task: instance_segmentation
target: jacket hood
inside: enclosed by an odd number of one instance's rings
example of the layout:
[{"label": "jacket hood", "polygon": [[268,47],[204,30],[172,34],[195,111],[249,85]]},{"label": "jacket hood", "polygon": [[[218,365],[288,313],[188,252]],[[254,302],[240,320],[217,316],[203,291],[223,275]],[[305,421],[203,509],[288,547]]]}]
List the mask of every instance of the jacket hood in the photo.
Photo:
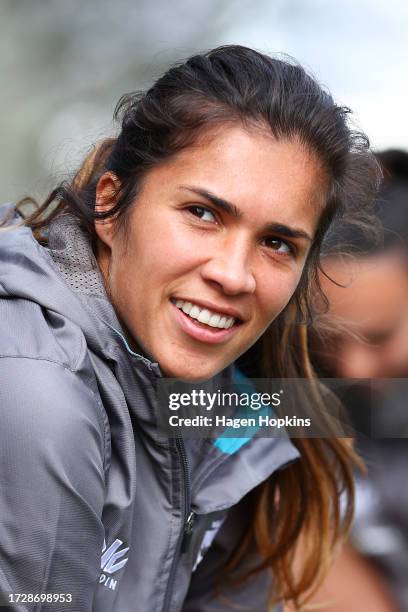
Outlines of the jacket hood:
[{"label": "jacket hood", "polygon": [[[127,344],[123,330],[105,291],[103,280],[87,234],[72,215],[64,214],[52,221],[49,229],[47,249],[40,245],[34,237],[30,228],[24,227],[11,227],[1,231],[0,238],[0,297],[26,299],[39,305],[44,309],[61,315],[82,329],[90,349],[101,356],[107,356],[112,352],[112,344],[123,343],[128,351],[132,352]],[[160,374],[158,364],[141,355],[136,356],[157,374]]]}]

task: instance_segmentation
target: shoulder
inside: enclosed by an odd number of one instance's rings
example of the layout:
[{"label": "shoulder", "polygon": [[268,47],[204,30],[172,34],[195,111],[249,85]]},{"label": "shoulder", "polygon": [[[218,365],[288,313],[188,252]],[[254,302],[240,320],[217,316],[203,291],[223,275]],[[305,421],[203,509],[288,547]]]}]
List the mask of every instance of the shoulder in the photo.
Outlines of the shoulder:
[{"label": "shoulder", "polygon": [[70,464],[80,457],[85,461],[89,461],[103,473],[106,459],[106,441],[107,437],[99,397],[77,374],[61,364],[43,359],[34,359],[19,357],[1,357],[0,362],[0,377],[2,382],[0,387],[0,456],[2,460],[13,461],[13,455],[24,449],[24,455],[45,457],[49,453],[53,454],[55,459]]},{"label": "shoulder", "polygon": [[83,332],[80,327],[67,317],[62,314],[47,308],[32,299],[27,299],[22,297],[0,298],[0,316],[2,323],[0,334],[0,357],[19,357],[52,361],[72,370],[77,369],[79,363],[84,357],[87,348]]},{"label": "shoulder", "polygon": [[57,272],[46,249],[36,242],[29,227],[5,228],[0,233],[0,319],[2,323],[0,330],[0,356],[48,359],[62,364],[74,370],[84,352],[86,343],[81,327],[75,320],[75,314],[80,317],[83,309],[82,305]]}]

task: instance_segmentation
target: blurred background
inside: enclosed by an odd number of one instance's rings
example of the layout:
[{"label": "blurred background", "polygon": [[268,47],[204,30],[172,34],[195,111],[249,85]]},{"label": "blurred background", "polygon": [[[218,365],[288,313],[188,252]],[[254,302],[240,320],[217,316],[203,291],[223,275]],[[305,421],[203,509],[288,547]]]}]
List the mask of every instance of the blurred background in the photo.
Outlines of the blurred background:
[{"label": "blurred background", "polygon": [[[401,0],[243,0],[181,0],[148,2],[144,0],[83,0],[77,3],[60,0],[0,0],[0,57],[1,91],[0,204],[32,195],[40,201],[55,184],[72,172],[95,141],[116,131],[111,118],[116,102],[123,93],[147,87],[173,62],[221,44],[236,43],[251,46],[264,52],[289,54],[301,62],[331,91],[337,101],[353,109],[355,124],[367,133],[375,150],[401,149],[378,157],[386,173],[386,182],[379,196],[380,215],[389,235],[400,237],[386,243],[384,251],[368,248],[359,235],[342,236],[363,252],[352,262],[333,255],[325,260],[326,270],[345,286],[341,288],[321,277],[330,305],[327,317],[332,332],[324,341],[314,332],[310,333],[315,367],[326,376],[380,380],[384,377],[408,381],[408,155],[408,123],[405,118],[408,96],[408,3]],[[317,598],[323,609],[335,612],[393,612],[408,610],[408,498],[405,473],[408,460],[408,439],[395,441],[390,434],[384,442],[362,438],[358,442],[368,464],[368,478],[358,480],[357,517],[350,541]],[[393,428],[407,437],[407,392],[393,396],[396,418]],[[364,405],[364,398],[357,397],[358,406]],[[391,400],[384,400],[388,411]]]},{"label": "blurred background", "polygon": [[77,164],[82,155],[96,138],[112,132],[111,118],[115,103],[124,92],[146,87],[172,62],[185,57],[196,51],[227,43],[245,44],[266,52],[280,52],[290,54],[307,66],[332,92],[337,100],[353,109],[358,123],[369,135],[375,148],[404,147],[408,141],[408,127],[405,119],[408,88],[406,76],[408,72],[408,4],[402,0],[303,0],[181,0],[148,2],[144,0],[83,0],[77,3],[58,0],[0,0],[0,69],[2,88],[0,99],[1,134],[0,161],[0,202],[14,200],[29,193],[41,199],[49,188]]}]

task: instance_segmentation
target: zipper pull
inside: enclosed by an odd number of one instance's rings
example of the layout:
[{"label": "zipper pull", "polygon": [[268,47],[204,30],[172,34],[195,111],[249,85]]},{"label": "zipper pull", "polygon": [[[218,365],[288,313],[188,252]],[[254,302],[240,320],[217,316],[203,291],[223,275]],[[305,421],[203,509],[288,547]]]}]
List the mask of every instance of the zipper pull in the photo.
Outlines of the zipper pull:
[{"label": "zipper pull", "polygon": [[186,520],[184,528],[184,535],[182,543],[181,551],[182,553],[186,552],[192,533],[194,524],[195,516],[194,512],[192,511],[191,511]]}]

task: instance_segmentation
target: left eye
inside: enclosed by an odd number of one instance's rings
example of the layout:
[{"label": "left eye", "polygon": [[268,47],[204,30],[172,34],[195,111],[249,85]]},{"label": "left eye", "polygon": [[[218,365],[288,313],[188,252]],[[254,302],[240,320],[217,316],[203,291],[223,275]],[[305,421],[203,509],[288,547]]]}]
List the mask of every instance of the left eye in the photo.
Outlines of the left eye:
[{"label": "left eye", "polygon": [[213,222],[217,220],[212,212],[212,211],[206,208],[198,206],[191,206],[188,210],[194,215],[207,222]]},{"label": "left eye", "polygon": [[286,242],[278,238],[265,238],[264,243],[267,247],[272,249],[276,251],[277,252],[284,254],[289,254],[293,252],[293,250],[290,245]]}]

